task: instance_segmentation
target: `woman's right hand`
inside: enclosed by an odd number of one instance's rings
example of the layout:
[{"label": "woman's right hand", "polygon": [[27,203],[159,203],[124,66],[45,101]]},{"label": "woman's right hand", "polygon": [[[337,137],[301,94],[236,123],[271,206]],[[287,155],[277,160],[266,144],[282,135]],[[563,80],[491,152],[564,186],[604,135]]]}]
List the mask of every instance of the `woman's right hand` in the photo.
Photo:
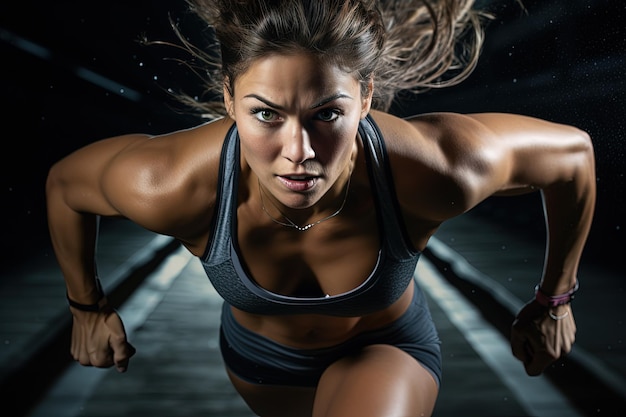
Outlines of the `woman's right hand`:
[{"label": "woman's right hand", "polygon": [[123,323],[117,312],[111,308],[106,308],[98,312],[86,312],[70,307],[73,317],[73,322],[71,344],[71,353],[73,358],[83,366],[92,366],[100,368],[115,366],[118,372],[126,372],[130,358],[135,354],[136,350],[128,341]]}]

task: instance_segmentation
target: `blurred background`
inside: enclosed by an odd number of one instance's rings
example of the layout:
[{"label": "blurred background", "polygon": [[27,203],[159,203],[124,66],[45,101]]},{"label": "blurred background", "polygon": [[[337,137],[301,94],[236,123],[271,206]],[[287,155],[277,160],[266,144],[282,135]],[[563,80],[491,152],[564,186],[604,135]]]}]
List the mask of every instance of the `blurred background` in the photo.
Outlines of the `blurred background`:
[{"label": "blurred background", "polygon": [[[400,111],[512,112],[577,126],[591,134],[596,151],[598,195],[595,218],[585,256],[620,269],[625,247],[624,230],[626,122],[626,7],[623,1],[597,0],[534,0],[521,2],[525,7],[525,11],[520,10],[518,3],[513,1],[482,1],[498,18],[488,26],[482,59],[470,78],[458,86],[426,93],[399,106]],[[494,219],[503,219],[505,223],[542,241],[545,235],[538,194],[519,199],[493,198],[481,205],[476,211]]]},{"label": "blurred background", "polygon": [[[172,58],[182,57],[174,48],[162,46],[142,46],[138,40],[142,37],[176,41],[169,19],[177,23],[185,34],[199,34],[198,22],[186,12],[184,1],[144,0],[123,1],[117,0],[100,3],[60,0],[56,2],[25,0],[18,2],[3,2],[0,8],[0,58],[3,135],[2,169],[0,192],[2,196],[1,220],[3,268],[14,262],[32,259],[34,246],[48,245],[43,187],[47,170],[53,162],[79,147],[104,137],[131,132],[159,133],[195,125],[201,121],[183,113],[167,90],[200,93],[197,78]],[[492,111],[521,113],[578,126],[591,134],[597,153],[598,198],[596,216],[586,254],[619,269],[624,251],[624,159],[626,127],[626,53],[625,6],[622,0],[523,0],[524,9],[514,0],[482,0],[477,3],[496,14],[497,19],[489,24],[484,51],[478,67],[469,79],[457,86],[427,92],[412,99],[404,99],[393,108],[398,115],[435,111],[477,112]],[[521,232],[534,234],[543,242],[543,222],[536,194],[513,202],[497,199],[488,200],[476,210],[492,218],[501,218]]]},{"label": "blurred background", "polygon": [[[0,91],[2,128],[0,232],[1,238],[0,291],[8,291],[13,281],[20,280],[21,265],[48,265],[53,257],[47,231],[44,188],[47,171],[52,163],[78,148],[105,137],[134,132],[157,134],[205,122],[184,112],[170,92],[201,93],[197,78],[175,59],[186,56],[171,46],[142,46],[140,38],[177,42],[170,22],[174,22],[193,41],[203,45],[200,23],[187,12],[184,0],[114,0],[103,3],[72,1],[20,0],[0,4]],[[583,262],[624,277],[622,261],[626,249],[624,233],[626,122],[626,5],[623,0],[523,0],[523,8],[517,0],[477,0],[477,4],[495,14],[496,19],[488,24],[485,47],[477,68],[467,80],[456,86],[399,99],[391,110],[401,116],[431,111],[519,113],[577,126],[590,134],[596,148],[598,192],[596,214]],[[498,225],[500,229],[533,240],[541,249],[546,241],[539,194],[513,198],[491,198],[473,210],[476,217]],[[621,282],[605,295],[600,279],[595,288],[589,281],[588,306],[595,290],[593,310],[599,314],[581,315],[580,326],[610,334],[612,342],[601,354],[609,352],[623,364],[624,306],[612,301],[610,314],[595,302],[623,298],[624,286]],[[7,312],[10,306],[2,310],[2,323],[19,328]],[[62,307],[66,319],[65,302],[54,293],[51,297]],[[21,308],[33,309],[28,299]]]}]

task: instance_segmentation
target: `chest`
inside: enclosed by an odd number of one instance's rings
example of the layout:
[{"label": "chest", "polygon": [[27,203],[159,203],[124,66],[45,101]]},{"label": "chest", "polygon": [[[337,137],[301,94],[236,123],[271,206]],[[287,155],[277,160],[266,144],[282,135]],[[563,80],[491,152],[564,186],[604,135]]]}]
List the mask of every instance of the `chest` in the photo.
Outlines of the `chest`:
[{"label": "chest", "polygon": [[366,281],[377,265],[380,247],[380,240],[375,213],[373,212],[354,219],[350,215],[318,225],[304,232],[274,224],[267,224],[253,228],[239,228],[238,235],[240,255],[247,273],[256,284],[273,293],[295,297],[320,297],[348,292]]}]

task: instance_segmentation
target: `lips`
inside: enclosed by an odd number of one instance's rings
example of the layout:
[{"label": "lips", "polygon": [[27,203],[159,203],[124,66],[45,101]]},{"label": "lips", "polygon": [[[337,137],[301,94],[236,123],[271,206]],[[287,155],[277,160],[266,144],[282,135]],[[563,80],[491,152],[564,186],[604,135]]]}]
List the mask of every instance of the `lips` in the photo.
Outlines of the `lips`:
[{"label": "lips", "polygon": [[317,182],[318,177],[314,176],[300,175],[286,175],[284,176],[278,176],[278,178],[282,183],[286,187],[290,190],[300,192],[307,191],[314,187]]}]

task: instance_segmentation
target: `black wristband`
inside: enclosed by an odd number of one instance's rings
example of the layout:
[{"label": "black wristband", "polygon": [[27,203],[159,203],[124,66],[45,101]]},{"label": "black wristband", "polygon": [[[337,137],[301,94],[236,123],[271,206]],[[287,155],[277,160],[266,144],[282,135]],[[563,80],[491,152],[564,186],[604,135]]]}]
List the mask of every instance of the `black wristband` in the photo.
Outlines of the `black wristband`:
[{"label": "black wristband", "polygon": [[90,312],[97,312],[101,311],[103,307],[107,304],[107,300],[102,288],[101,284],[99,279],[96,279],[97,288],[100,295],[99,299],[96,303],[92,304],[82,304],[72,300],[66,292],[66,297],[68,302],[70,306],[77,309],[81,311]]},{"label": "black wristband", "polygon": [[72,307],[82,311],[91,312],[97,312],[101,311],[106,304],[106,298],[103,293],[98,302],[93,304],[83,304],[76,302],[71,299],[66,295],[68,303]]}]

